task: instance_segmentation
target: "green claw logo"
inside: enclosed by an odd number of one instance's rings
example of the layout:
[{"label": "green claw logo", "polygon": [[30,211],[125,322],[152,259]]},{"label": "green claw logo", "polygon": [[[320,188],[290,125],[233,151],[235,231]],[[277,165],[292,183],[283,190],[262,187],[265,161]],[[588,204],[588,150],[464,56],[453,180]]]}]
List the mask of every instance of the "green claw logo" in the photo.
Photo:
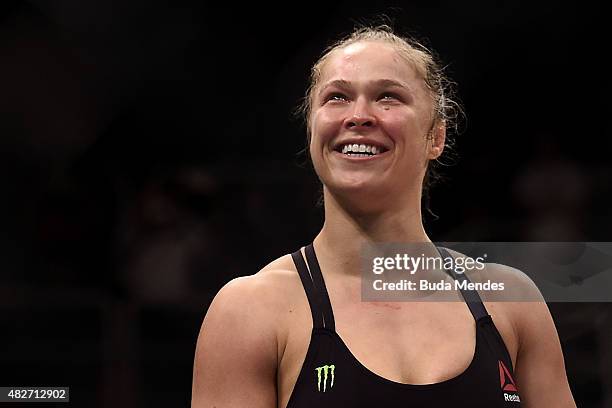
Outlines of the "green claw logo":
[{"label": "green claw logo", "polygon": [[323,392],[325,392],[327,387],[328,373],[330,373],[331,379],[330,390],[333,386],[334,382],[334,375],[335,365],[325,365],[320,367],[314,368],[317,373],[317,383],[318,391],[321,392],[321,372],[323,372]]}]

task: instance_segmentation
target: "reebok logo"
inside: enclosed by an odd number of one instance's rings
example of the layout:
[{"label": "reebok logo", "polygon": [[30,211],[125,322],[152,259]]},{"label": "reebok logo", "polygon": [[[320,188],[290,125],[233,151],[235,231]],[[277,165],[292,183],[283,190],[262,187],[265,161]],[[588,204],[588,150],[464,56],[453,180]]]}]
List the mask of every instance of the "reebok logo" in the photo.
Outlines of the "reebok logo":
[{"label": "reebok logo", "polygon": [[327,388],[328,378],[331,378],[331,381],[329,387],[331,389],[334,383],[334,375],[335,365],[323,365],[323,366],[315,368],[317,375],[317,385],[318,391],[321,391],[321,382],[323,379],[323,392],[325,392]]},{"label": "reebok logo", "polygon": [[500,378],[500,385],[502,390],[507,391],[517,392],[517,388],[515,383],[507,368],[502,361],[498,361]]},{"label": "reebok logo", "polygon": [[518,394],[517,395],[518,390],[516,384],[513,379],[509,371],[503,362],[499,359],[498,363],[500,379],[500,386],[502,390],[508,392],[504,392],[504,400],[510,402],[520,402],[520,398]]}]

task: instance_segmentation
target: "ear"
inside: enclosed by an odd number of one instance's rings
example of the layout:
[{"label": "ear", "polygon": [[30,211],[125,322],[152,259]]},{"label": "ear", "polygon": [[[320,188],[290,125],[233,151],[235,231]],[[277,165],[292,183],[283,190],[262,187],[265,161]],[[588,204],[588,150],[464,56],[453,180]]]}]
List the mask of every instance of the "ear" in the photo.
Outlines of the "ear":
[{"label": "ear", "polygon": [[428,159],[433,160],[437,159],[442,153],[444,149],[445,145],[446,135],[446,122],[443,120],[438,120],[434,126],[431,131],[431,135],[429,147],[428,152]]}]

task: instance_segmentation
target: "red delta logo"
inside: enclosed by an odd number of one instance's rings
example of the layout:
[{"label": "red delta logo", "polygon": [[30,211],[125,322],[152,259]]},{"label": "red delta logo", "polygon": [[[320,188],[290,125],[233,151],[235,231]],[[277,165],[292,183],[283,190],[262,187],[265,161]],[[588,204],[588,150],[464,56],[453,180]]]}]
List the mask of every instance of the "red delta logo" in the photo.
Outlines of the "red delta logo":
[{"label": "red delta logo", "polygon": [[[503,391],[505,391],[503,395],[506,402],[513,402],[520,403],[520,398],[517,392],[518,392],[517,386],[508,369],[502,361],[498,360],[499,373],[500,377],[500,386]],[[513,392],[517,394],[508,393]]]},{"label": "red delta logo", "polygon": [[499,369],[500,381],[500,385],[503,391],[518,392],[516,384],[505,364],[501,361],[502,360],[498,361]]}]

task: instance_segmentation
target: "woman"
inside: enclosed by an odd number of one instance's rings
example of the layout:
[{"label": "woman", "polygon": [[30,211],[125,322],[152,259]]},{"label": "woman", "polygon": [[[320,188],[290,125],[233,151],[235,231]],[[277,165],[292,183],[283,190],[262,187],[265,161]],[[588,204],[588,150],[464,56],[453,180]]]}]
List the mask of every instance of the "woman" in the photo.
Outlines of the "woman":
[{"label": "woman", "polygon": [[[425,48],[395,35],[386,27],[360,29],[330,49],[313,67],[312,82],[306,100],[310,156],[323,186],[325,223],[313,244],[291,255],[282,256],[256,274],[231,281],[217,294],[205,317],[195,354],[192,407],[383,407],[429,406],[476,407],[575,407],[565,373],[563,358],[556,330],[545,303],[491,303],[423,302],[386,303],[361,301],[360,252],[365,244],[376,242],[432,243],[422,225],[421,202],[423,185],[430,163],[441,155],[445,145],[449,100],[445,97],[441,71]],[[487,276],[522,286],[525,291],[537,291],[531,282],[514,269],[498,266],[487,269]]]}]

